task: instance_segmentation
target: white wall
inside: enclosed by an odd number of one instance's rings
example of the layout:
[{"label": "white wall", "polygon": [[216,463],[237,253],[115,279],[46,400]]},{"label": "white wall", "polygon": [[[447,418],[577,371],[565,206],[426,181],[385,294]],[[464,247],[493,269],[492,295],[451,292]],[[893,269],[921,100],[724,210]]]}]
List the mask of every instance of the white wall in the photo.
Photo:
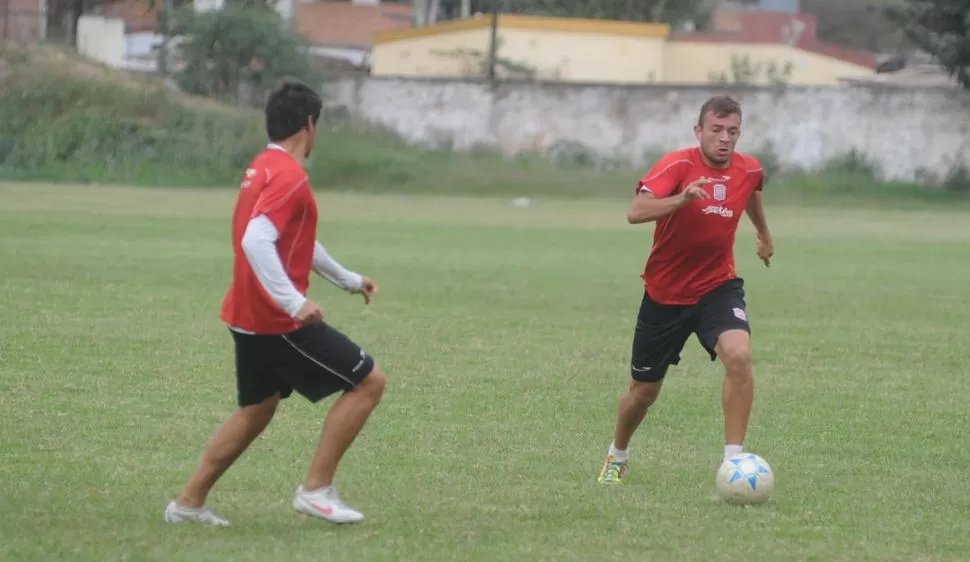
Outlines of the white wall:
[{"label": "white wall", "polygon": [[345,106],[351,114],[392,129],[410,142],[432,146],[452,146],[459,150],[488,145],[511,155],[521,151],[544,151],[562,140],[576,141],[608,157],[621,158],[642,165],[652,155],[681,146],[696,145],[692,130],[701,104],[715,93],[730,93],[743,104],[744,126],[739,149],[756,153],[772,152],[782,166],[813,169],[855,150],[876,166],[886,179],[912,180],[932,174],[944,176],[957,165],[970,166],[970,96],[960,90],[937,88],[836,87],[742,88],[584,85],[570,84],[501,84],[493,90],[482,82],[453,80],[384,79],[371,77],[329,81],[324,88],[331,106]]},{"label": "white wall", "polygon": [[77,34],[77,50],[81,55],[104,64],[112,68],[123,68],[127,51],[124,20],[120,18],[109,18],[93,15],[84,15],[79,18]]},{"label": "white wall", "polygon": [[224,0],[194,0],[193,7],[196,12],[205,12],[219,10],[224,6]]}]

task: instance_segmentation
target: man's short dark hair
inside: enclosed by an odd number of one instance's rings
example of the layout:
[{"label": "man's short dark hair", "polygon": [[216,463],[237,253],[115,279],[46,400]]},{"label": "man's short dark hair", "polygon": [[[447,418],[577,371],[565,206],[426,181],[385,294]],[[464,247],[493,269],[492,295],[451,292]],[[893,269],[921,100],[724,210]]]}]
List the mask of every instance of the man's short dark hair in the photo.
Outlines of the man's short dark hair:
[{"label": "man's short dark hair", "polygon": [[284,83],[270,94],[265,109],[267,134],[271,142],[277,142],[287,139],[306,127],[310,118],[315,126],[322,110],[322,99],[314,90],[304,83],[293,81],[289,81]]},{"label": "man's short dark hair", "polygon": [[708,112],[712,112],[717,117],[725,117],[736,114],[740,119],[742,115],[741,105],[731,97],[724,95],[712,97],[703,104],[700,110],[698,121],[698,125],[703,127],[704,123],[704,119]]}]

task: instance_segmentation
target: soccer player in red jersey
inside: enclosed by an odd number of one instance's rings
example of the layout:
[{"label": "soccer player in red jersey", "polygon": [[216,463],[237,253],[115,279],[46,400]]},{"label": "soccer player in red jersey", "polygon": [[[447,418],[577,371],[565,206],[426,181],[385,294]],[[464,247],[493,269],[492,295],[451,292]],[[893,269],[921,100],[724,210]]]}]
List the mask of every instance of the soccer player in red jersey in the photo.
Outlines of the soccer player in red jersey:
[{"label": "soccer player in red jersey", "polygon": [[774,252],[762,202],[763,168],[756,158],[734,150],[741,131],[742,113],[740,105],[730,97],[717,96],[703,104],[694,132],[700,146],[671,152],[660,159],[639,182],[627,217],[630,224],[656,223],[652,247],[642,275],[645,287],[634,333],[631,358],[631,385],[620,401],[613,441],[598,479],[602,483],[620,483],[627,471],[629,442],[650,406],[657,398],[669,366],[679,364],[680,354],[692,333],[714,360],[719,357],[726,370],[722,400],[725,438],[724,459],[742,452],[753,399],[754,384],[751,360],[751,331],[746,310],[743,280],[736,275],[733,248],[741,215],[746,212],[757,231],[757,254],[767,267]]},{"label": "soccer player in red jersey", "polygon": [[242,180],[232,222],[233,279],[220,313],[234,340],[238,408],[215,432],[203,454],[200,463],[179,495],[168,504],[163,518],[170,523],[189,522],[225,526],[230,523],[206,506],[207,495],[218,479],[269,424],[280,402],[295,390],[313,403],[341,391],[323,423],[321,439],[302,485],[297,488],[291,504],[296,511],[337,523],[353,523],[363,520],[363,515],[343,503],[333,483],[338,463],[381,400],[387,380],[373,358],[341,332],[326,323],[320,306],[306,297],[311,271],[349,292],[361,294],[368,305],[377,288],[372,281],[339,265],[316,239],[317,205],[302,162],[313,150],[322,100],[311,88],[299,83],[286,83],[270,95],[265,109],[267,133],[271,144],[252,160]]}]

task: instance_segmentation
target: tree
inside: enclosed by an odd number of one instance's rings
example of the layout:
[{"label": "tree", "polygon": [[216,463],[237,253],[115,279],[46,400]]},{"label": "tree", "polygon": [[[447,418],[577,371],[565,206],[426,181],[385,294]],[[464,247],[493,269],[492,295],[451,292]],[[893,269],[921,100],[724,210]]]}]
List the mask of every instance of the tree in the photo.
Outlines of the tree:
[{"label": "tree", "polygon": [[262,103],[262,94],[284,77],[299,79],[313,85],[323,78],[311,61],[306,42],[293,31],[284,25],[282,19],[275,9],[262,0],[228,0],[222,9],[199,13],[191,5],[175,10],[165,32],[168,36],[180,38],[179,51],[184,66],[173,76],[180,87],[187,92],[245,104]]},{"label": "tree", "polygon": [[801,11],[815,15],[817,19],[817,34],[819,39],[849,48],[866,50],[876,52],[899,49],[905,45],[903,34],[898,25],[887,18],[884,9],[885,1],[875,0],[801,0]]},{"label": "tree", "polygon": [[970,0],[907,0],[904,4],[887,8],[887,15],[900,26],[912,42],[936,58],[939,63],[965,88],[970,90]]}]

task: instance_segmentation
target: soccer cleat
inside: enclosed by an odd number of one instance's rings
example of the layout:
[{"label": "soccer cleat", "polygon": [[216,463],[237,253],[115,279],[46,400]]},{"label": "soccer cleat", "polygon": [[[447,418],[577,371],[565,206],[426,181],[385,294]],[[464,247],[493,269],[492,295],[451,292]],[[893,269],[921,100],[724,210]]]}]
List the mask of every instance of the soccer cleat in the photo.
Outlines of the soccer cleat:
[{"label": "soccer cleat", "polygon": [[297,488],[293,501],[294,509],[309,516],[318,517],[334,523],[342,524],[359,522],[365,519],[363,515],[344,504],[340,498],[336,488],[332,486],[310,492],[305,491],[302,485]]},{"label": "soccer cleat", "polygon": [[173,499],[168,505],[164,513],[164,518],[165,522],[174,524],[183,523],[195,523],[207,525],[225,527],[230,525],[229,521],[217,515],[209,508],[204,506],[200,508],[188,508],[180,506]]},{"label": "soccer cleat", "polygon": [[598,478],[598,482],[602,484],[621,484],[626,473],[627,469],[627,461],[618,461],[615,457],[608,455],[601,472]]}]

